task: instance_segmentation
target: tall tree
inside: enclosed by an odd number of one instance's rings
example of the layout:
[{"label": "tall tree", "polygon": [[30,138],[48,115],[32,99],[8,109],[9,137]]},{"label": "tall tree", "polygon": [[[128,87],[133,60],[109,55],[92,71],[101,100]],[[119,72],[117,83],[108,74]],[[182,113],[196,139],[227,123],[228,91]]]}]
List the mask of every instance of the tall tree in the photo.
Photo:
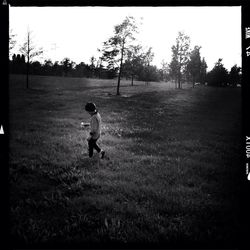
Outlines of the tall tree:
[{"label": "tall tree", "polygon": [[182,76],[184,72],[186,69],[189,57],[190,51],[189,53],[190,45],[190,38],[182,32],[179,32],[177,37],[176,40],[176,44],[172,46],[172,60],[170,64],[170,66],[172,74],[174,74],[178,82],[178,88],[181,88],[182,84],[181,85]]},{"label": "tall tree", "polygon": [[119,70],[118,73],[117,92],[116,95],[120,95],[120,81],[124,59],[125,56],[129,48],[130,43],[135,40],[134,34],[137,32],[137,26],[133,17],[126,17],[124,21],[120,24],[115,26],[114,29],[114,36],[111,37],[108,41],[104,42],[103,51],[103,58],[107,63],[108,61],[109,68],[116,68]]},{"label": "tall tree", "polygon": [[194,88],[196,80],[197,81],[199,81],[200,77],[201,67],[201,62],[200,51],[201,47],[199,46],[195,46],[193,50],[192,50],[190,54],[190,58],[187,65],[187,72],[191,75],[193,87]]},{"label": "tall tree", "polygon": [[26,87],[29,88],[29,70],[30,64],[32,61],[32,59],[42,54],[43,53],[43,49],[41,48],[37,49],[34,44],[32,38],[32,32],[28,29],[26,38],[24,43],[20,49],[20,51],[26,58],[26,64],[27,68],[26,73]]}]

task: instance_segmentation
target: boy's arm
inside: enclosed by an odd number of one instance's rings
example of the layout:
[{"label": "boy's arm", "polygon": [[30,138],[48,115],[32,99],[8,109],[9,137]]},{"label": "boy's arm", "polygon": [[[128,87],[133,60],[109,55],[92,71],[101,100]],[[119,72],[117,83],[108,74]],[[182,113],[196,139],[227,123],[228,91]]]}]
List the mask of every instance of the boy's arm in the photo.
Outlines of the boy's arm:
[{"label": "boy's arm", "polygon": [[97,133],[99,124],[98,125],[98,121],[96,117],[95,116],[95,120],[94,118],[91,123],[90,134],[92,136]]}]

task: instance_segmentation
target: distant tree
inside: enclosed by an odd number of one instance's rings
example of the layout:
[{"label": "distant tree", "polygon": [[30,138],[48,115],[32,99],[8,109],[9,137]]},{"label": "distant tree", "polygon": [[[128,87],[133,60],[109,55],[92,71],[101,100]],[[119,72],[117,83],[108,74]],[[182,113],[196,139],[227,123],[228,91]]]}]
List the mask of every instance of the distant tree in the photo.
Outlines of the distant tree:
[{"label": "distant tree", "polygon": [[174,56],[172,59],[172,60],[169,65],[169,74],[170,78],[174,79],[175,83],[175,88],[177,88],[178,79],[179,69],[179,65],[176,57]]},{"label": "distant tree", "polygon": [[73,68],[75,64],[75,63],[68,58],[67,57],[65,58],[61,61],[61,63],[63,70],[65,76],[67,77],[69,73]]},{"label": "distant tree", "polygon": [[11,52],[15,46],[16,44],[15,36],[17,35],[13,34],[12,30],[10,30],[9,37],[9,55],[11,56],[12,53]]},{"label": "distant tree", "polygon": [[98,78],[100,79],[101,78],[101,74],[103,69],[103,63],[102,65],[103,59],[102,57],[99,57],[98,61],[97,59],[97,64]]},{"label": "distant tree", "polygon": [[229,73],[229,82],[231,86],[237,86],[235,85],[240,84],[241,80],[241,67],[239,67],[236,65],[234,65],[231,69]]},{"label": "distant tree", "polygon": [[30,66],[30,73],[35,75],[39,75],[43,74],[42,70],[42,66],[40,62],[39,61],[35,61],[31,63]]},{"label": "distant tree", "polygon": [[16,74],[24,74],[25,72],[25,59],[24,55],[16,54],[18,55],[14,54],[12,56],[12,61],[10,61],[10,72]]},{"label": "distant tree", "polygon": [[98,58],[96,67],[97,67],[98,77],[100,80],[102,72],[104,67],[103,64],[104,59],[102,55],[102,50],[98,48],[97,50],[99,55]]},{"label": "distant tree", "polygon": [[144,53],[143,58],[144,66],[144,70],[145,74],[144,79],[147,86],[150,80],[151,82],[152,78],[152,73],[153,71],[150,64],[152,61],[154,57],[154,53],[152,51],[152,47],[151,47]]},{"label": "distant tree", "polygon": [[127,58],[124,64],[123,69],[127,76],[131,76],[131,86],[133,86],[134,77],[137,75],[138,75],[138,71],[139,71],[143,61],[143,56],[142,47],[139,45],[132,45],[128,51],[127,54]]},{"label": "distant tree", "polygon": [[93,78],[95,74],[95,68],[96,70],[95,62],[96,64],[96,59],[93,55],[90,59],[90,63],[91,77]]},{"label": "distant tree", "polygon": [[53,70],[53,64],[51,60],[50,59],[46,59],[48,60],[45,60],[43,66],[43,70],[45,75],[51,75]]},{"label": "distant tree", "polygon": [[131,42],[135,40],[134,34],[137,32],[137,26],[133,17],[126,17],[124,21],[120,24],[115,26],[114,29],[114,36],[109,39],[107,40],[109,41],[104,42],[103,49],[103,56],[102,56],[104,61],[108,62],[108,65],[109,69],[118,69],[117,95],[120,95],[120,81],[124,59],[125,56],[129,48],[129,46],[128,46]]},{"label": "distant tree", "polygon": [[190,54],[190,58],[187,64],[187,71],[191,76],[193,88],[195,86],[195,82],[199,81],[200,80],[201,66],[201,62],[200,51],[201,47],[199,46],[195,46],[193,50],[192,50]]},{"label": "distant tree", "polygon": [[170,70],[168,63],[163,60],[162,60],[161,64],[161,68],[159,72],[160,72],[160,76],[162,81],[167,81],[169,80],[169,76]]},{"label": "distant tree", "polygon": [[75,66],[75,70],[74,71],[76,76],[79,77],[87,77],[88,75],[87,69],[87,65],[83,62],[80,63]]},{"label": "distant tree", "polygon": [[62,68],[62,67],[59,63],[59,61],[55,61],[52,67],[52,69],[53,75],[60,76],[61,76],[63,71]]},{"label": "distant tree", "polygon": [[32,36],[31,38],[32,33],[29,29],[27,32],[26,40],[22,46],[21,45],[20,52],[25,56],[27,61],[26,62],[27,69],[26,74],[26,87],[29,88],[29,70],[30,64],[32,61],[32,59],[42,54],[43,53],[43,49],[41,48],[37,49],[33,43]]},{"label": "distant tree", "polygon": [[182,76],[184,72],[186,69],[189,57],[190,39],[189,37],[182,32],[179,32],[177,37],[176,40],[176,44],[172,46],[172,60],[170,64],[171,73],[178,82],[178,88],[181,88],[182,84]]},{"label": "distant tree", "polygon": [[203,58],[201,62],[200,75],[200,82],[203,84],[205,84],[206,80],[207,72],[207,64],[204,57]]},{"label": "distant tree", "polygon": [[215,64],[214,68],[209,72],[208,72],[207,76],[208,84],[212,86],[226,86],[226,83],[227,85],[229,79],[228,76],[228,72],[227,70],[222,63],[222,59],[220,57],[217,62]]}]

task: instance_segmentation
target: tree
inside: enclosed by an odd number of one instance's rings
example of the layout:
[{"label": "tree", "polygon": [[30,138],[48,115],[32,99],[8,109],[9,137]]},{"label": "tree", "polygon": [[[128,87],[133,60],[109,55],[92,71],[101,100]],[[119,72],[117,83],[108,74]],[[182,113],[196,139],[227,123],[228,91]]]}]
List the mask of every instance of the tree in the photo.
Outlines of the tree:
[{"label": "tree", "polygon": [[98,76],[99,80],[101,78],[101,74],[103,70],[103,64],[104,58],[102,57],[102,53],[101,49],[98,48],[97,50],[99,55],[98,58],[97,63],[97,67],[96,65],[98,72]]},{"label": "tree", "polygon": [[12,30],[10,30],[9,39],[9,53],[11,56],[11,52],[14,47],[15,47],[16,43],[15,37],[16,35],[12,33]]},{"label": "tree", "polygon": [[177,37],[176,40],[176,44],[172,46],[172,60],[170,64],[171,73],[172,73],[174,77],[178,82],[178,88],[181,88],[181,84],[182,76],[184,72],[186,69],[189,57],[190,39],[189,37],[182,32],[179,32]]},{"label": "tree", "polygon": [[135,75],[137,75],[142,63],[143,57],[142,51],[142,47],[139,45],[132,45],[128,51],[126,60],[123,67],[124,71],[127,75],[131,76],[131,86],[133,86],[133,83]]},{"label": "tree", "polygon": [[161,80],[163,81],[167,81],[169,80],[169,76],[170,70],[168,63],[163,60],[162,59],[160,72]]},{"label": "tree", "polygon": [[151,79],[151,73],[150,75],[152,68],[151,70],[150,63],[152,62],[154,55],[154,53],[152,51],[152,47],[150,47],[145,53],[143,57],[145,72],[145,82],[147,86],[148,84]]},{"label": "tree", "polygon": [[104,42],[103,55],[103,60],[107,62],[108,62],[108,68],[118,70],[117,94],[117,95],[121,95],[119,90],[120,86],[120,81],[122,70],[122,69],[124,58],[129,48],[129,46],[128,46],[131,42],[135,40],[134,33],[138,32],[137,31],[137,26],[133,17],[126,17],[124,21],[120,24],[115,26],[114,29],[114,36],[109,39],[108,41]]},{"label": "tree", "polygon": [[63,68],[64,75],[67,77],[69,73],[73,68],[75,64],[75,63],[68,58],[67,57],[65,58],[61,61],[61,64]]},{"label": "tree", "polygon": [[195,83],[195,82],[199,81],[200,77],[201,69],[201,62],[200,51],[201,47],[199,46],[195,46],[193,50],[192,50],[190,54],[190,58],[187,64],[187,72],[191,75],[193,87],[194,89]]},{"label": "tree", "polygon": [[101,76],[101,75],[103,67],[102,63],[103,59],[102,57],[99,57],[98,61],[97,59],[97,63],[98,77],[100,80]]},{"label": "tree", "polygon": [[39,75],[43,74],[42,70],[42,66],[40,62],[36,61],[35,61],[31,63],[30,66],[30,74]]},{"label": "tree", "polygon": [[178,62],[176,57],[173,57],[172,60],[169,65],[169,74],[172,79],[174,79],[175,83],[175,88],[177,88],[178,76]]},{"label": "tree", "polygon": [[59,61],[55,61],[52,67],[52,69],[53,75],[62,76],[62,67],[59,63]]},{"label": "tree", "polygon": [[207,64],[204,57],[203,58],[201,62],[200,75],[200,82],[203,84],[205,84],[206,80],[207,72]]},{"label": "tree", "polygon": [[51,60],[49,59],[48,59],[44,61],[43,67],[45,75],[51,75],[52,73],[53,68],[53,64]]},{"label": "tree", "polygon": [[241,67],[239,67],[236,65],[234,65],[231,69],[229,73],[229,82],[231,86],[237,86],[237,84],[240,84],[241,80]]},{"label": "tree", "polygon": [[93,55],[90,59],[90,63],[91,77],[93,78],[95,74],[95,69],[96,69],[95,65],[96,59]]},{"label": "tree", "polygon": [[26,87],[29,88],[29,70],[30,64],[32,61],[32,59],[42,54],[43,52],[42,48],[37,49],[34,45],[33,42],[31,35],[32,35],[32,33],[28,28],[26,40],[23,45],[20,49],[20,52],[25,56],[27,61],[26,62],[26,68],[27,66],[26,75]]},{"label": "tree", "polygon": [[10,63],[10,72],[16,74],[24,74],[25,72],[26,67],[25,63],[25,59],[24,55],[16,54],[18,55],[14,54],[13,53],[12,60]]},{"label": "tree", "polygon": [[220,57],[217,62],[215,64],[214,68],[207,74],[208,84],[212,86],[226,86],[226,85],[228,81],[228,72],[227,70],[222,63],[222,59]]}]

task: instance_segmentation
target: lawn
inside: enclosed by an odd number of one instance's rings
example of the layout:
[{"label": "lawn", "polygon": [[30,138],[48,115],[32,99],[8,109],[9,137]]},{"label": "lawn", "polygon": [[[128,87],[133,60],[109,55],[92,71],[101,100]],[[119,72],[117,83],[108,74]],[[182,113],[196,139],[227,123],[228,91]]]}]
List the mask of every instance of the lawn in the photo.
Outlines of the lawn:
[{"label": "lawn", "polygon": [[[239,88],[219,88],[204,86],[191,87],[187,83],[182,90],[175,89],[173,84],[152,82],[147,86],[142,82],[135,82],[135,86],[130,86],[130,81],[121,81],[121,96],[116,96],[116,80],[109,80],[31,76],[30,90],[25,88],[25,76],[10,75],[10,148],[9,152],[11,234],[16,245],[72,246],[76,245],[92,247],[109,245],[120,246],[143,246],[194,247],[236,247],[239,228],[239,176],[241,137],[241,93]],[[97,103],[103,122],[102,136],[100,143],[107,153],[107,157],[101,161],[96,153],[92,159],[88,159],[86,139],[86,132],[80,129],[80,121],[88,121],[89,116],[84,110],[84,105],[88,100]]]}]

